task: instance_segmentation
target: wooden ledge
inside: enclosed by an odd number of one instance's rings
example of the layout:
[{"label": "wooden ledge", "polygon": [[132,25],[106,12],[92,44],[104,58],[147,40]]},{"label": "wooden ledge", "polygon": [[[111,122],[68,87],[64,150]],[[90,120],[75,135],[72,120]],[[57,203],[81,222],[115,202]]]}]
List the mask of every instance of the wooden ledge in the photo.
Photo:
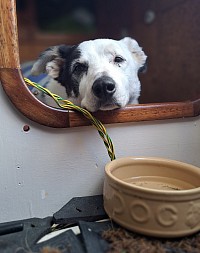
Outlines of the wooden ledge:
[{"label": "wooden ledge", "polygon": [[53,127],[69,127],[69,120],[68,115],[69,115],[68,111],[57,110],[46,105],[39,101],[29,90],[25,82],[21,73],[20,69],[16,69],[2,68],[0,71],[0,77],[1,83],[7,95],[11,101],[20,112],[27,117],[32,120],[40,124]]},{"label": "wooden ledge", "polygon": [[[81,113],[65,110],[56,109],[48,106],[39,101],[29,90],[24,80],[20,69],[6,68],[2,68],[0,71],[0,76],[2,85],[7,95],[18,110],[24,115],[30,119],[40,124],[51,127],[58,128],[64,128],[82,126],[90,125],[90,121],[85,118]],[[109,111],[99,111],[92,114],[104,124],[122,123],[129,122],[147,121],[188,117],[193,117],[200,114],[200,99],[193,101],[166,103],[144,104],[127,106],[126,108]]]}]

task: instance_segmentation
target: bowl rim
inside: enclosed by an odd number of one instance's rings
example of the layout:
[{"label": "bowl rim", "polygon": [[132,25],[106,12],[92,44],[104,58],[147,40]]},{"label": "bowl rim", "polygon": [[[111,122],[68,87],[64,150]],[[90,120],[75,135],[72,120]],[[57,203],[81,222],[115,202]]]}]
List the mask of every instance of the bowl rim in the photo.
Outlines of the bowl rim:
[{"label": "bowl rim", "polygon": [[116,163],[121,162],[119,163],[126,162],[125,164],[130,164],[131,161],[136,161],[136,160],[142,163],[144,161],[148,161],[165,163],[172,164],[175,166],[180,166],[185,169],[189,168],[191,172],[191,170],[198,175],[198,173],[200,178],[200,168],[191,164],[171,159],[158,157],[144,156],[128,156],[126,157],[121,157],[109,162],[105,165],[105,172],[109,179],[112,179],[112,181],[122,186],[127,188],[127,189],[140,191],[140,192],[148,194],[153,193],[151,194],[161,195],[182,196],[187,194],[187,196],[190,195],[200,194],[200,185],[197,187],[190,189],[182,190],[176,191],[178,190],[166,190],[168,191],[156,189],[151,189],[143,187],[128,183],[119,179],[113,175],[111,171]]}]

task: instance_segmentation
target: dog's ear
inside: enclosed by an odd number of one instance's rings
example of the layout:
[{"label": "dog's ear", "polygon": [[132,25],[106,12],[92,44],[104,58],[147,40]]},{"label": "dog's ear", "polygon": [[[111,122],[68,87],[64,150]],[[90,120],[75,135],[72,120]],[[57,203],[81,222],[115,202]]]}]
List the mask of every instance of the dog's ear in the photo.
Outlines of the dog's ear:
[{"label": "dog's ear", "polygon": [[64,52],[68,51],[71,47],[72,46],[62,45],[57,45],[59,46],[54,46],[47,49],[43,52],[41,54],[38,59],[34,64],[32,68],[31,73],[33,75],[38,75],[42,73],[46,73],[51,76],[51,77],[56,78],[58,77],[60,68],[61,68],[65,61],[65,59],[63,53]]},{"label": "dog's ear", "polygon": [[137,41],[129,37],[126,37],[121,40],[121,42],[122,42],[127,46],[129,50],[132,54],[134,58],[138,63],[138,70],[143,69],[145,69],[146,61],[147,57],[143,50],[142,49],[138,44]]}]

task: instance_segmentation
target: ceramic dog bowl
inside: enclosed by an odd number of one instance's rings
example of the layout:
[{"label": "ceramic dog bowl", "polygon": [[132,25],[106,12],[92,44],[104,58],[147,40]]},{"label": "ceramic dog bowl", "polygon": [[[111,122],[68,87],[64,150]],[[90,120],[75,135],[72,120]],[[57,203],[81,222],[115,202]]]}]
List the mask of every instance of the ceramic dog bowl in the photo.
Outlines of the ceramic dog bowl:
[{"label": "ceramic dog bowl", "polygon": [[146,235],[161,237],[177,237],[189,235],[200,230],[200,168],[180,162],[166,159],[147,157],[128,157],[114,160],[106,165],[105,170],[106,174],[104,184],[104,206],[105,210],[111,219],[122,226],[130,230]]}]

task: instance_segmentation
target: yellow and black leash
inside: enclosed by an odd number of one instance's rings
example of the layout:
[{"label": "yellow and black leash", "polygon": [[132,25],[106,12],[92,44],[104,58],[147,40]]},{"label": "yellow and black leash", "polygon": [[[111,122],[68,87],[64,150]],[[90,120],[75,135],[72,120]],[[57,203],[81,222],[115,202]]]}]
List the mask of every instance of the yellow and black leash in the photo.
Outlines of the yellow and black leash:
[{"label": "yellow and black leash", "polygon": [[103,140],[107,150],[109,156],[112,162],[116,157],[115,156],[114,147],[111,139],[107,133],[106,129],[102,123],[97,119],[88,111],[87,110],[76,105],[69,101],[64,99],[56,94],[55,94],[51,92],[46,88],[43,87],[37,83],[33,82],[27,78],[24,78],[25,81],[27,85],[32,86],[36,88],[41,91],[50,96],[54,99],[58,106],[64,109],[66,109],[80,112],[81,113],[88,119],[89,119],[93,126],[94,125],[97,129],[99,134]]}]

